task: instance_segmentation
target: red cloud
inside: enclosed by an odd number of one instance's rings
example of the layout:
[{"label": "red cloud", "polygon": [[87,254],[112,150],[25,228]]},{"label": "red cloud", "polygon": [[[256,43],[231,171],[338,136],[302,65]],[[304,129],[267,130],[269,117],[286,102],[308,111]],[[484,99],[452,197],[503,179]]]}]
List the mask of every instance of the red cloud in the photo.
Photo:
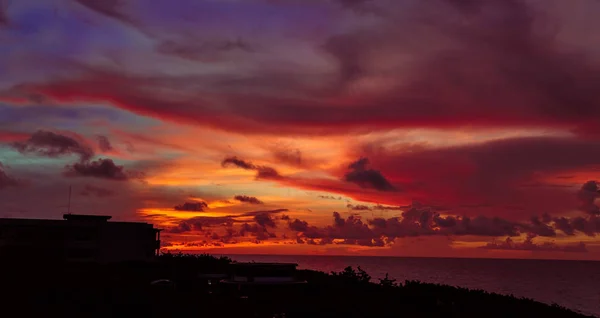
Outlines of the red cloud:
[{"label": "red cloud", "polygon": [[[165,119],[247,133],[303,133],[307,134],[342,133],[364,129],[384,129],[401,127],[520,126],[541,126],[589,129],[600,114],[600,92],[596,89],[600,84],[600,66],[583,54],[566,54],[554,39],[535,26],[536,11],[521,1],[488,1],[478,6],[460,6],[442,0],[420,3],[413,8],[415,30],[420,31],[420,21],[427,21],[429,33],[419,33],[419,42],[435,42],[442,36],[447,44],[440,49],[422,52],[412,33],[394,16],[385,17],[380,28],[362,30],[333,37],[322,46],[324,53],[333,57],[339,66],[338,83],[314,89],[274,74],[260,74],[263,87],[278,87],[287,82],[288,87],[258,93],[236,84],[238,79],[223,77],[142,77],[90,68],[82,69],[83,75],[60,81],[41,83],[27,83],[14,87],[13,91],[22,95],[40,94],[56,101],[110,102],[114,105],[128,110]],[[391,88],[375,92],[350,89],[364,81],[388,76]],[[92,9],[114,18],[126,20],[115,4],[99,5],[89,1],[79,1]],[[393,65],[403,65],[397,56],[412,55],[411,69]],[[380,68],[383,56],[390,67],[385,73]],[[207,85],[190,85],[191,81]],[[400,49],[406,54],[396,54]]]},{"label": "red cloud", "polygon": [[30,135],[30,134],[19,132],[10,131],[4,130],[0,130],[0,142],[12,142],[21,141],[26,139],[31,136]]}]

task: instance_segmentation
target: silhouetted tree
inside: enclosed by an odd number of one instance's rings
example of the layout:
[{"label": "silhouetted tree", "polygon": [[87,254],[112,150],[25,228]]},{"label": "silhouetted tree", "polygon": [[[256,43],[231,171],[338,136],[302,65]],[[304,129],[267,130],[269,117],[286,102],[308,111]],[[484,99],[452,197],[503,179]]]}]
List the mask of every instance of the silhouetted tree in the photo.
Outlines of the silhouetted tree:
[{"label": "silhouetted tree", "polygon": [[396,279],[390,279],[388,273],[386,273],[385,276],[385,278],[381,279],[379,279],[379,285],[385,287],[396,287],[399,285],[396,283]]}]

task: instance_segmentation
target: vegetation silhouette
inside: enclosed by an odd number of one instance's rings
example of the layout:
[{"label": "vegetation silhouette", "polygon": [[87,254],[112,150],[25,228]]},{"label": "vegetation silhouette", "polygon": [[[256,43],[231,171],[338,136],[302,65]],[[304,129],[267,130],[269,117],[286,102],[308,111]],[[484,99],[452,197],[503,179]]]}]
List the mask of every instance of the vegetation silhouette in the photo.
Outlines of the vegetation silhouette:
[{"label": "vegetation silhouette", "polygon": [[215,257],[208,255],[162,254],[154,262],[133,262],[109,264],[51,262],[33,257],[25,259],[3,259],[2,284],[5,291],[2,303],[2,315],[8,317],[58,316],[65,317],[246,317],[586,317],[557,305],[548,305],[528,299],[489,293],[484,291],[411,281],[399,283],[387,276],[376,283],[371,283],[371,278],[363,269],[348,267],[340,272],[325,273],[311,270],[297,270],[297,277],[309,283],[286,289],[276,287],[242,295],[236,290],[231,290],[211,278],[228,272],[232,260],[226,257]]}]

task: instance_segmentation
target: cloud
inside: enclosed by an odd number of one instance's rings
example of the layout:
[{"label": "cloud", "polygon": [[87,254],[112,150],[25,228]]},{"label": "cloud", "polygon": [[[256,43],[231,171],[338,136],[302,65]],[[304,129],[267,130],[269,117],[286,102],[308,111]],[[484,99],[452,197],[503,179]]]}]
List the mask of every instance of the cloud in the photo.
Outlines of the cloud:
[{"label": "cloud", "polygon": [[240,159],[234,156],[235,157],[228,157],[223,160],[221,164],[224,168],[225,167],[229,165],[233,165],[240,168],[247,170],[255,170],[256,166],[250,162]]},{"label": "cloud", "polygon": [[236,215],[232,215],[232,217],[247,217],[251,216],[253,217],[260,214],[277,214],[285,212],[287,212],[290,210],[283,208],[279,208],[281,209],[266,210],[262,210],[247,212],[245,212],[241,214]]},{"label": "cloud", "polygon": [[[558,229],[568,235],[574,235],[576,231],[592,236],[600,233],[600,217],[592,216],[588,218],[575,217],[571,219],[564,218],[553,218],[547,214],[540,217],[534,217],[528,222],[514,222],[496,217],[483,216],[469,217],[448,215],[443,216],[430,207],[416,203],[404,210],[400,217],[383,218],[377,217],[364,221],[360,216],[353,214],[343,219],[339,212],[333,212],[333,225],[323,226],[314,226],[305,221],[297,219],[288,222],[288,229],[297,232],[297,237],[304,243],[314,243],[331,242],[329,244],[355,244],[369,246],[383,246],[392,245],[397,238],[424,236],[478,236],[499,237],[503,236],[514,237],[526,234],[532,238],[537,236],[554,237]],[[543,248],[549,248],[546,244]]]},{"label": "cloud", "polygon": [[201,212],[208,208],[208,204],[206,202],[200,201],[202,202],[186,202],[180,205],[175,206],[173,210],[179,211],[200,212]]},{"label": "cloud", "polygon": [[[360,193],[344,193],[345,195],[361,201],[377,202],[392,205],[402,205],[413,199],[444,206],[455,210],[460,214],[471,215],[475,213],[493,214],[514,219],[523,218],[523,210],[544,211],[554,215],[573,208],[577,200],[570,187],[528,187],[523,185],[539,182],[545,178],[563,174],[569,171],[589,171],[600,164],[600,144],[598,140],[582,139],[571,137],[521,137],[495,140],[479,143],[445,147],[429,147],[414,151],[390,148],[375,153],[369,152],[364,153],[386,178],[393,180],[402,191],[395,196]],[[589,200],[592,192],[588,192],[585,200],[587,209],[594,209]]]},{"label": "cloud", "polygon": [[9,19],[7,13],[7,7],[8,5],[6,1],[2,0],[1,2],[0,0],[0,27],[8,26],[9,24]]},{"label": "cloud", "polygon": [[[267,140],[275,136],[291,141],[296,133],[316,136],[302,143],[309,148],[281,147],[265,154],[275,159],[273,163],[241,161],[247,165],[231,162],[225,165],[253,171],[258,179],[276,180],[284,186],[321,190],[351,198],[370,209],[407,211],[402,207],[414,198],[435,206],[451,207],[453,215],[439,214],[440,208],[392,219],[386,219],[361,220],[369,229],[406,235],[436,233],[501,233],[528,232],[547,237],[595,232],[596,193],[582,189],[580,198],[572,195],[572,188],[550,188],[553,183],[568,187],[574,181],[555,181],[555,175],[584,175],[590,167],[599,164],[598,138],[583,133],[595,124],[599,114],[598,67],[594,43],[569,36],[569,24],[556,35],[548,26],[562,27],[562,12],[555,12],[552,6],[536,7],[525,1],[375,1],[341,0],[315,6],[326,9],[327,22],[317,32],[279,27],[283,20],[261,17],[269,31],[250,38],[256,55],[243,50],[246,42],[224,39],[218,33],[201,41],[185,43],[192,37],[176,31],[218,29],[198,26],[206,19],[218,26],[220,21],[208,17],[189,21],[179,12],[195,16],[206,8],[204,3],[179,9],[172,6],[134,10],[135,3],[124,1],[95,2],[79,0],[82,5],[109,18],[143,27],[143,21],[153,21],[150,27],[165,37],[139,46],[135,37],[113,37],[111,29],[129,32],[111,22],[103,36],[116,40],[107,42],[82,29],[75,38],[52,25],[49,29],[58,40],[89,39],[95,43],[93,52],[112,52],[128,61],[118,68],[81,52],[80,45],[68,45],[68,51],[48,55],[75,58],[78,63],[55,63],[60,73],[41,72],[45,62],[37,62],[2,85],[12,93],[35,96],[40,108],[92,105],[108,105],[167,122],[217,128]],[[547,137],[502,139],[455,147],[425,146],[408,150],[390,145],[379,153],[352,153],[344,159],[345,148],[355,146],[346,138],[327,152],[341,150],[340,157],[321,166],[330,167],[348,159],[369,158],[369,164],[359,162],[347,171],[331,171],[337,179],[287,176],[280,164],[304,166],[321,134],[350,135],[361,132],[368,141],[380,134],[397,136],[397,132],[411,127],[460,128],[473,125],[475,137],[493,138],[490,128],[541,128],[550,134],[571,132],[568,138]],[[243,29],[255,11],[280,9],[262,1],[255,10],[236,10],[223,34],[234,34]],[[82,175],[101,176],[87,167],[95,164],[75,150],[59,151],[57,155],[80,155]],[[66,127],[64,119],[39,122],[20,121],[15,127]],[[311,4],[290,15],[321,21]],[[575,206],[589,213],[583,217],[560,218]],[[222,63],[208,69],[199,62],[214,59]],[[229,16],[229,7],[213,4],[209,6]],[[365,8],[377,8],[380,16],[364,16]],[[247,60],[229,59],[235,51],[243,53]],[[322,175],[323,170],[297,173],[303,176]],[[381,244],[376,231],[367,244]],[[116,42],[133,44],[131,53],[126,46],[112,47]],[[141,159],[145,153],[127,154],[128,159]],[[155,54],[161,44],[170,56]],[[301,58],[288,58],[285,52],[301,53]],[[82,125],[80,129],[94,133],[95,126]],[[547,211],[551,218],[529,216]],[[125,171],[108,177],[132,177]],[[328,237],[316,238],[309,242],[327,242]],[[90,15],[83,7],[75,6],[76,11]],[[154,155],[169,156],[158,148]],[[15,47],[21,53],[33,48]],[[147,120],[135,123],[147,128]],[[33,67],[42,73],[28,74]],[[352,11],[336,12],[341,6]],[[34,48],[44,55],[43,46]],[[287,57],[293,64],[281,61]]]},{"label": "cloud", "polygon": [[21,132],[6,130],[0,130],[0,142],[4,143],[5,142],[12,142],[21,140],[30,137],[30,134],[25,133]]},{"label": "cloud", "polygon": [[588,252],[586,245],[582,242],[572,245],[559,245],[553,242],[545,242],[541,244],[537,244],[532,241],[537,236],[533,235],[528,235],[525,241],[521,242],[515,242],[508,236],[505,241],[500,242],[494,241],[487,244],[481,247],[485,249],[500,250],[513,250],[532,251],[561,252],[570,252],[581,253]]},{"label": "cloud", "polygon": [[366,158],[360,158],[360,159],[352,163],[348,167],[349,171],[344,176],[344,180],[348,182],[354,183],[364,188],[373,188],[380,191],[396,191],[395,187],[391,185],[389,181],[380,173],[382,172],[372,169],[367,169],[366,167],[370,161]]},{"label": "cloud", "polygon": [[143,178],[143,174],[139,172],[127,172],[124,167],[115,164],[112,159],[105,159],[101,158],[95,161],[83,162],[76,163],[65,167],[64,175],[70,177],[88,177],[99,178],[118,181],[124,181],[132,179],[139,179]]},{"label": "cloud", "polygon": [[236,221],[230,217],[211,217],[199,216],[180,221],[175,227],[168,228],[166,232],[173,233],[181,233],[193,231],[202,231],[205,227],[224,226],[230,226]]},{"label": "cloud", "polygon": [[101,151],[106,152],[110,151],[114,149],[111,144],[109,140],[106,136],[97,136],[98,145]]},{"label": "cloud", "polygon": [[81,161],[88,161],[94,154],[93,150],[85,142],[82,138],[75,135],[71,136],[64,135],[49,131],[39,130],[34,133],[25,141],[12,143],[12,147],[24,154],[33,154],[50,157],[56,157],[71,154],[76,154],[80,156]]},{"label": "cloud", "polygon": [[[203,62],[217,62],[231,56],[232,54],[251,53],[254,51],[251,45],[242,39],[239,38],[234,40],[225,39],[212,41],[208,41],[199,39],[188,39],[191,41],[179,42],[170,40],[164,41],[157,45],[156,51],[162,54],[177,56],[177,57],[194,61]],[[194,42],[189,43],[194,40]]]},{"label": "cloud", "polygon": [[[277,228],[277,219],[273,218],[272,214],[287,211],[286,209],[279,209],[267,211],[257,211],[247,212],[240,215],[236,215],[221,217],[196,217],[180,221],[176,226],[167,229],[167,232],[172,233],[202,232],[209,239],[214,243],[229,244],[234,244],[244,240],[252,239],[252,243],[259,243],[262,241],[277,237],[275,233],[268,230]],[[242,218],[252,216],[252,221],[246,221]],[[220,231],[220,234],[214,231]]]},{"label": "cloud", "polygon": [[254,216],[254,221],[259,225],[265,227],[269,227],[273,228],[277,227],[275,222],[269,213],[262,213]]},{"label": "cloud", "polygon": [[73,0],[76,2],[87,8],[100,14],[116,20],[121,22],[127,24],[135,25],[134,21],[126,14],[123,11],[123,5],[127,2],[123,0],[95,1],[97,0]]},{"label": "cloud", "polygon": [[282,143],[278,143],[270,149],[273,155],[274,159],[279,162],[294,166],[301,167],[306,163],[303,160],[302,153],[300,149],[291,147]]},{"label": "cloud", "polygon": [[577,216],[579,217],[568,218],[562,217],[553,218],[554,226],[556,229],[562,231],[564,234],[572,236],[579,232],[589,236],[594,236],[600,233],[600,217],[596,215],[590,215],[586,217]]},{"label": "cloud", "polygon": [[524,226],[528,232],[537,236],[552,237],[556,236],[556,229],[550,224],[551,218],[549,214],[544,214],[541,219],[536,216],[532,217],[529,225],[524,225]]},{"label": "cloud", "polygon": [[256,239],[255,243],[259,243],[261,241],[267,240],[271,238],[275,238],[276,236],[275,234],[268,231],[265,226],[261,226],[260,224],[253,224],[243,223],[239,232],[239,235],[242,236],[249,234],[253,235]]},{"label": "cloud", "polygon": [[596,199],[600,198],[600,187],[598,186],[598,182],[594,181],[587,181],[581,188],[578,193],[578,197],[581,203],[580,209],[591,215],[600,215],[600,207],[595,204]]},{"label": "cloud", "polygon": [[80,193],[81,196],[94,196],[102,198],[112,196],[115,194],[112,190],[107,189],[88,184],[86,184],[84,188]]},{"label": "cloud", "polygon": [[16,187],[20,185],[21,183],[16,179],[10,176],[5,172],[4,167],[0,161],[0,190],[11,187]]},{"label": "cloud", "polygon": [[370,211],[371,209],[371,207],[364,205],[357,205],[347,204],[347,208],[351,209],[349,210],[360,211]]},{"label": "cloud", "polygon": [[[335,65],[315,71],[298,72],[298,66],[277,65],[281,71],[265,75],[263,71],[241,75],[228,72],[206,75],[178,75],[145,76],[128,69],[111,70],[89,67],[52,82],[33,82],[13,88],[23,96],[40,95],[56,101],[109,101],[115,106],[162,119],[209,126],[235,132],[280,134],[285,133],[320,134],[392,129],[400,127],[489,127],[542,126],[572,129],[579,127],[581,132],[594,127],[593,121],[600,113],[596,106],[600,96],[597,90],[600,68],[593,57],[593,46],[580,39],[570,39],[580,45],[566,44],[550,25],[561,25],[570,13],[525,1],[487,1],[477,4],[445,0],[434,0],[406,5],[402,2],[390,2],[375,6],[363,1],[344,1],[349,8],[377,7],[382,14],[371,23],[320,35],[307,45],[318,54],[317,60],[329,58]],[[83,5],[106,16],[140,27],[116,1],[106,3],[79,0]],[[261,89],[248,89],[251,83],[261,83]],[[193,14],[202,7],[190,7],[187,13]],[[234,41],[224,47],[244,47]],[[181,52],[178,42],[174,50],[169,44],[170,51]],[[177,32],[170,30],[163,33],[167,36]]]},{"label": "cloud", "polygon": [[336,196],[326,195],[318,195],[318,198],[333,200],[340,200],[342,199],[341,196],[335,197]]},{"label": "cloud", "polygon": [[[288,212],[288,209],[280,209],[251,211],[233,215],[215,217],[209,216],[194,217],[180,221],[176,226],[170,228],[168,231],[174,233],[181,233],[193,231],[201,231],[207,227],[225,227],[229,237],[232,238],[236,236],[235,230],[231,228],[234,224],[244,223],[248,224],[248,218],[252,218],[252,221],[255,222],[255,226],[263,227],[276,228],[277,224],[276,223],[277,219],[273,218],[272,214],[279,214],[284,212]],[[208,206],[205,202],[200,203],[200,208],[207,208]],[[188,203],[188,207],[193,208],[197,208],[194,203]]]},{"label": "cloud", "polygon": [[235,157],[228,157],[224,159],[221,163],[222,166],[225,167],[232,165],[246,170],[253,170],[257,172],[256,179],[266,179],[275,180],[284,178],[273,168],[266,166],[255,165],[252,163],[238,158],[234,156]]},{"label": "cloud", "polygon": [[379,204],[376,205],[371,208],[374,210],[400,210],[404,209],[404,207],[398,206],[386,206]]},{"label": "cloud", "polygon": [[237,195],[233,198],[236,200],[242,202],[253,204],[264,204],[264,202],[255,197],[243,195]]}]

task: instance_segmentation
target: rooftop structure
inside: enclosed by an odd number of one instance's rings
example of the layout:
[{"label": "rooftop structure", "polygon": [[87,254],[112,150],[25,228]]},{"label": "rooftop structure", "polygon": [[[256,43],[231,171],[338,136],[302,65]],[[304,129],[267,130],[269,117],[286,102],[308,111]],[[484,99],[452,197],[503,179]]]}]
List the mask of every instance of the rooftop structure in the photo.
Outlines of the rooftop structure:
[{"label": "rooftop structure", "polygon": [[0,218],[0,257],[35,257],[49,260],[70,261],[114,262],[136,260],[150,260],[158,253],[160,245],[160,230],[154,228],[152,224],[137,222],[108,222],[111,216],[64,214],[62,220]]}]

